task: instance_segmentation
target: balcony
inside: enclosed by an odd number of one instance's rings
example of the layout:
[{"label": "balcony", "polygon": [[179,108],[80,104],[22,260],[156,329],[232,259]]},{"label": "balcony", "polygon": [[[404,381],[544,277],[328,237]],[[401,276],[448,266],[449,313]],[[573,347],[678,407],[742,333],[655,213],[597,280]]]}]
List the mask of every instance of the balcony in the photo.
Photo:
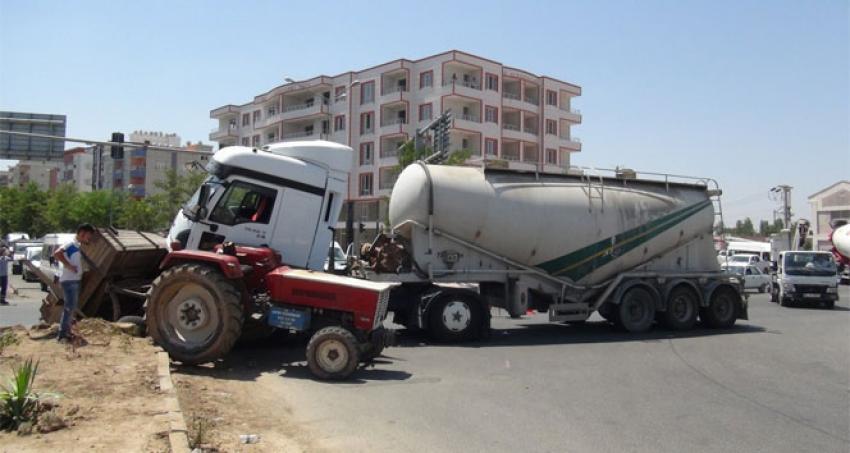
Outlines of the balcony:
[{"label": "balcony", "polygon": [[143,166],[142,168],[138,168],[130,170],[130,177],[133,178],[144,178],[146,174],[146,170]]},{"label": "balcony", "polygon": [[563,136],[559,136],[559,145],[565,148],[575,151],[581,151],[582,146],[581,141],[578,137],[572,136],[565,136],[561,135]]},{"label": "balcony", "polygon": [[314,140],[327,139],[329,134],[323,133],[316,131],[299,131],[295,132],[291,132],[282,134],[282,141],[305,140]]},{"label": "balcony", "polygon": [[478,115],[464,114],[454,115],[453,127],[463,128],[465,129],[470,128],[474,128],[481,125],[481,119]]},{"label": "balcony", "polygon": [[480,98],[482,89],[481,83],[478,81],[466,81],[458,79],[460,80],[444,80],[442,84],[443,90],[452,94],[456,94],[474,98]]},{"label": "balcony", "polygon": [[219,141],[223,139],[229,138],[238,138],[238,127],[235,125],[230,125],[229,127],[217,128],[212,130],[209,135],[209,139],[213,141]]},{"label": "balcony", "polygon": [[522,97],[519,93],[515,93],[507,91],[503,91],[502,95],[504,107],[507,107],[517,109],[527,109],[527,105],[522,101]]},{"label": "balcony", "polygon": [[297,118],[303,118],[315,115],[329,114],[328,103],[325,99],[312,102],[308,102],[299,104],[285,105],[281,114],[281,119],[285,121]]},{"label": "balcony", "polygon": [[381,129],[380,134],[382,135],[395,134],[403,132],[403,127],[407,122],[405,118],[392,117],[387,119],[382,119],[381,124]]},{"label": "balcony", "polygon": [[223,116],[228,115],[236,115],[238,116],[240,112],[238,107],[233,105],[226,105],[221,107],[220,107],[211,111],[210,116],[211,119],[216,119]]},{"label": "balcony", "polygon": [[581,123],[582,119],[582,115],[580,110],[576,109],[568,108],[559,108],[565,119],[574,123]]}]

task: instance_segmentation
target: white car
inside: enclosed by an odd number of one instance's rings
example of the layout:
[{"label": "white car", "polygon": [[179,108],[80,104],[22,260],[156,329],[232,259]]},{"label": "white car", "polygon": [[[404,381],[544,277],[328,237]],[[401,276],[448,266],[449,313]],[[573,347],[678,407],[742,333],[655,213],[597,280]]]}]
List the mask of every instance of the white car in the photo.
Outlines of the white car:
[{"label": "white car", "polygon": [[[336,272],[343,272],[346,270],[347,262],[347,256],[338,242],[334,242],[333,249],[334,262],[334,266],[333,270]],[[329,268],[329,261],[327,257],[324,262],[324,270],[327,272]]]},{"label": "white car", "polygon": [[749,264],[730,264],[727,266],[723,266],[723,270],[731,274],[735,274],[739,277],[743,278],[744,284],[744,290],[756,290],[760,293],[770,292],[773,278],[768,274],[764,273],[756,266]]},{"label": "white car", "polygon": [[772,264],[768,261],[762,260],[758,255],[741,253],[728,257],[728,261],[722,263],[730,266],[737,265],[751,265],[755,266],[763,273],[768,273]]},{"label": "white car", "polygon": [[[25,260],[31,263],[32,267],[33,266],[39,269],[41,260],[42,246],[38,245],[39,246],[33,246],[27,247],[26,251]],[[23,266],[22,273],[22,278],[26,281],[31,282],[35,281],[39,281],[38,277],[29,270],[27,266]]]}]

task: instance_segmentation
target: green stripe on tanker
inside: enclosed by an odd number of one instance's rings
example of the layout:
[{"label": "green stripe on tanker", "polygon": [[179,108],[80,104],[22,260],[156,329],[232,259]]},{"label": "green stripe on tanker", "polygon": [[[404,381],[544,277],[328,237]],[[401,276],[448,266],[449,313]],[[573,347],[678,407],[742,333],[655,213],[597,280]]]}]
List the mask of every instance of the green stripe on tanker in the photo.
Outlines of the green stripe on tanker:
[{"label": "green stripe on tanker", "polygon": [[627,231],[605,239],[560,257],[538,264],[538,267],[554,275],[564,276],[577,280],[587,275],[596,269],[612,261],[621,255],[628,252],[654,238],[707,207],[711,206],[711,200],[706,200],[699,203],[669,214]]}]

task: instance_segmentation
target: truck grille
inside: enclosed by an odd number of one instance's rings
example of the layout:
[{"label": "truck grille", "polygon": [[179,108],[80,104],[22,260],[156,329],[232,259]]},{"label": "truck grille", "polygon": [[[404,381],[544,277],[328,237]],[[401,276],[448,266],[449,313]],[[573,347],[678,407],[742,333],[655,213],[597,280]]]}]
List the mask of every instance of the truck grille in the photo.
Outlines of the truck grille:
[{"label": "truck grille", "polygon": [[822,293],[826,291],[826,286],[820,285],[795,285],[795,291],[799,293]]},{"label": "truck grille", "polygon": [[386,289],[380,292],[375,314],[373,326],[373,330],[381,326],[384,318],[387,313],[388,305],[390,294],[390,289]]}]

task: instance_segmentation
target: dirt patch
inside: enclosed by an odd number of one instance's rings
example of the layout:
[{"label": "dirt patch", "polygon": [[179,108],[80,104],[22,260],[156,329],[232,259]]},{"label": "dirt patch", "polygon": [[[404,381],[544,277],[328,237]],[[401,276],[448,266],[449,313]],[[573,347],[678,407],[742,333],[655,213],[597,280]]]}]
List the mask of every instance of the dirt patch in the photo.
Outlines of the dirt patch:
[{"label": "dirt patch", "polygon": [[34,383],[36,392],[49,392],[59,395],[49,400],[48,406],[27,435],[0,431],[0,452],[59,451],[113,452],[117,451],[168,452],[166,410],[163,395],[159,393],[156,367],[155,348],[149,339],[132,337],[123,333],[109,322],[96,319],[86,319],[77,324],[77,331],[83,339],[75,344],[61,344],[55,341],[55,328],[31,329],[15,329],[16,342],[5,347],[0,355],[0,379],[7,380],[11,367],[29,358],[39,361],[38,374]]},{"label": "dirt patch", "polygon": [[[290,409],[282,402],[258,392],[258,387],[255,381],[228,379],[225,374],[211,368],[193,367],[187,370],[173,372],[172,375],[189,432],[190,446],[199,447],[208,452],[316,452],[321,450],[313,444],[307,432],[292,423]],[[255,443],[244,444],[240,438],[243,434],[256,436]]]}]

